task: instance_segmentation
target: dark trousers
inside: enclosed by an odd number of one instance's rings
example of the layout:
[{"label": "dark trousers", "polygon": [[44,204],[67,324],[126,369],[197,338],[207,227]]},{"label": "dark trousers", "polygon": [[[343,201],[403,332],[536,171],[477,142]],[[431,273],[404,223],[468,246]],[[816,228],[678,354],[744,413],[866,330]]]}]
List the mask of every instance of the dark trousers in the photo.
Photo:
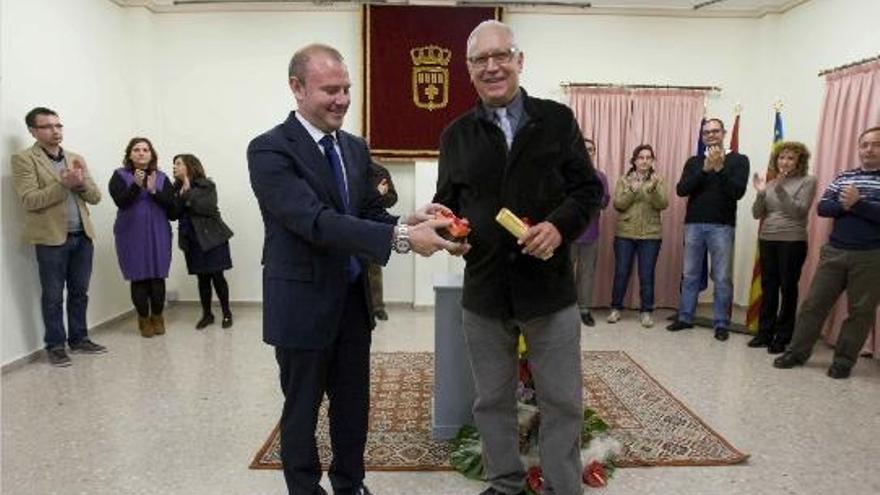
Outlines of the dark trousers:
[{"label": "dark trousers", "polygon": [[661,239],[635,239],[619,237],[615,237],[614,244],[615,266],[611,308],[619,310],[623,309],[623,301],[627,288],[634,259],[638,258],[638,272],[640,288],[640,312],[652,312],[654,308],[654,283],[656,263],[661,245]]},{"label": "dark trousers", "polygon": [[131,299],[139,316],[145,318],[151,315],[158,316],[162,314],[164,309],[165,295],[165,279],[158,278],[156,279],[149,279],[131,282]]},{"label": "dark trousers", "polygon": [[217,294],[224,317],[231,315],[229,303],[229,291],[228,284],[222,271],[212,273],[200,274],[197,275],[200,300],[204,316],[211,315],[212,285]]},{"label": "dark trousers", "polygon": [[[93,243],[84,233],[71,233],[64,244],[57,246],[35,245],[42,291],[41,300],[41,310],[45,328],[44,342],[47,348],[65,345],[65,341],[75,343],[87,337],[86,317],[88,300],[88,293],[93,261]],[[64,302],[63,297],[65,285],[67,289],[67,315],[68,333],[65,332],[64,319]]]},{"label": "dark trousers", "polygon": [[337,336],[329,348],[321,350],[296,349],[276,347],[276,357],[279,367],[280,385],[285,398],[280,425],[281,458],[288,491],[290,495],[313,495],[317,492],[321,471],[315,436],[319,407],[326,392],[329,402],[329,427],[333,460],[329,468],[329,476],[335,495],[350,494],[362,484],[364,476],[364,454],[368,425],[369,403],[369,356],[371,337],[364,291],[360,281],[350,285],[343,309]]},{"label": "dark trousers", "polygon": [[807,253],[807,241],[779,241],[759,240],[759,249],[762,291],[759,335],[768,341],[773,341],[786,345],[791,341],[798,303],[798,284]]},{"label": "dark trousers", "polygon": [[808,294],[803,303],[798,314],[794,334],[789,351],[799,358],[806,359],[811,355],[813,347],[820,336],[822,327],[828,315],[843,291],[847,292],[848,317],[843,321],[835,348],[833,364],[849,368],[856,363],[859,353],[873,326],[875,315],[880,298],[880,284],[876,278],[880,270],[880,249],[868,250],[842,250],[827,244],[821,248],[819,263]]}]

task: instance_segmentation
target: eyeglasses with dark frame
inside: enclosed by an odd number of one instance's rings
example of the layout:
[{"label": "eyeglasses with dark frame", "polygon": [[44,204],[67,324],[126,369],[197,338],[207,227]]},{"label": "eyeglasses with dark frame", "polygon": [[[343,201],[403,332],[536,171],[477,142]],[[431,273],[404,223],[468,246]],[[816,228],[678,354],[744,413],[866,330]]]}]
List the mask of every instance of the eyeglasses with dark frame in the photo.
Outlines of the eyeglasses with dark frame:
[{"label": "eyeglasses with dark frame", "polygon": [[518,47],[512,47],[505,50],[492,52],[477,56],[467,58],[468,63],[473,67],[477,69],[483,69],[487,67],[491,59],[498,65],[511,63],[519,52]]}]

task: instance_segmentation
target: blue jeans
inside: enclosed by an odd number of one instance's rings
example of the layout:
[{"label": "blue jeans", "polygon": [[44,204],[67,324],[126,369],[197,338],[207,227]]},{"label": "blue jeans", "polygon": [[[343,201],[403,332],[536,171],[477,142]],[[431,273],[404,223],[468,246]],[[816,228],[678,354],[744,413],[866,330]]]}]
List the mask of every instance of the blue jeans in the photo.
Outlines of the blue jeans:
[{"label": "blue jeans", "polygon": [[661,245],[661,239],[636,239],[615,237],[614,244],[615,267],[611,307],[618,310],[623,309],[623,299],[626,293],[633,262],[636,256],[638,257],[638,271],[640,290],[640,312],[651,312],[654,308],[654,276],[656,263]]},{"label": "blue jeans", "polygon": [[734,235],[734,226],[720,224],[685,224],[685,240],[683,277],[679,315],[679,321],[692,324],[700,290],[700,282],[703,260],[707,251],[710,258],[710,274],[714,287],[713,318],[715,327],[729,327],[733,288],[732,283],[731,269]]},{"label": "blue jeans", "polygon": [[[88,289],[92,270],[93,254],[93,243],[84,233],[71,233],[64,244],[58,246],[36,245],[36,253],[42,290],[41,307],[45,328],[44,342],[47,348],[64,345],[65,340],[70,343],[76,343],[87,337],[86,315],[88,300]],[[69,334],[65,335],[63,297],[65,284],[67,289],[67,315]]]}]

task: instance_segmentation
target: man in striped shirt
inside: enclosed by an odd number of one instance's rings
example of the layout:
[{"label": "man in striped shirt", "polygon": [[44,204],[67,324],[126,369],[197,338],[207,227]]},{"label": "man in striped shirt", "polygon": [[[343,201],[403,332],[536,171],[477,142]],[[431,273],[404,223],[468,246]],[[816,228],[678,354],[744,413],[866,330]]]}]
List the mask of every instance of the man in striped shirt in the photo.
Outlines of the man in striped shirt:
[{"label": "man in striped shirt", "polygon": [[810,291],[798,314],[792,342],[785,354],[777,358],[773,363],[774,367],[786,369],[804,364],[809,358],[813,347],[820,335],[823,324],[842,292],[847,291],[848,315],[842,326],[835,349],[833,362],[827,374],[834,379],[848,378],[873,324],[877,306],[880,301],[880,284],[876,284],[876,273],[880,271],[880,125],[862,132],[858,141],[858,152],[862,167],[843,172],[829,185],[818,204],[818,215],[835,219],[828,244],[822,246],[819,264],[811,285]]}]

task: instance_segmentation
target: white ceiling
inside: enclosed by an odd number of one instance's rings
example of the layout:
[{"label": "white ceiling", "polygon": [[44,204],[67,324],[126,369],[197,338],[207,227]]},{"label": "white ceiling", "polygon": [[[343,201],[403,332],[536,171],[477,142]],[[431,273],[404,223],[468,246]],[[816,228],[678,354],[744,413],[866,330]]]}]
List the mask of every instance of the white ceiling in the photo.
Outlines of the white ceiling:
[{"label": "white ceiling", "polygon": [[[640,15],[649,14],[688,17],[692,16],[759,17],[771,13],[782,13],[810,0],[603,0],[490,0],[379,0],[376,4],[438,4],[443,5],[466,4],[496,4],[518,8],[560,8],[565,9],[576,8],[585,12],[601,14]],[[342,7],[366,3],[362,1],[342,0],[337,1],[323,0],[109,0],[123,6],[144,6],[156,12],[230,10],[242,11],[253,10],[284,10],[315,6],[334,7]],[[693,8],[703,4],[699,9]]]}]

